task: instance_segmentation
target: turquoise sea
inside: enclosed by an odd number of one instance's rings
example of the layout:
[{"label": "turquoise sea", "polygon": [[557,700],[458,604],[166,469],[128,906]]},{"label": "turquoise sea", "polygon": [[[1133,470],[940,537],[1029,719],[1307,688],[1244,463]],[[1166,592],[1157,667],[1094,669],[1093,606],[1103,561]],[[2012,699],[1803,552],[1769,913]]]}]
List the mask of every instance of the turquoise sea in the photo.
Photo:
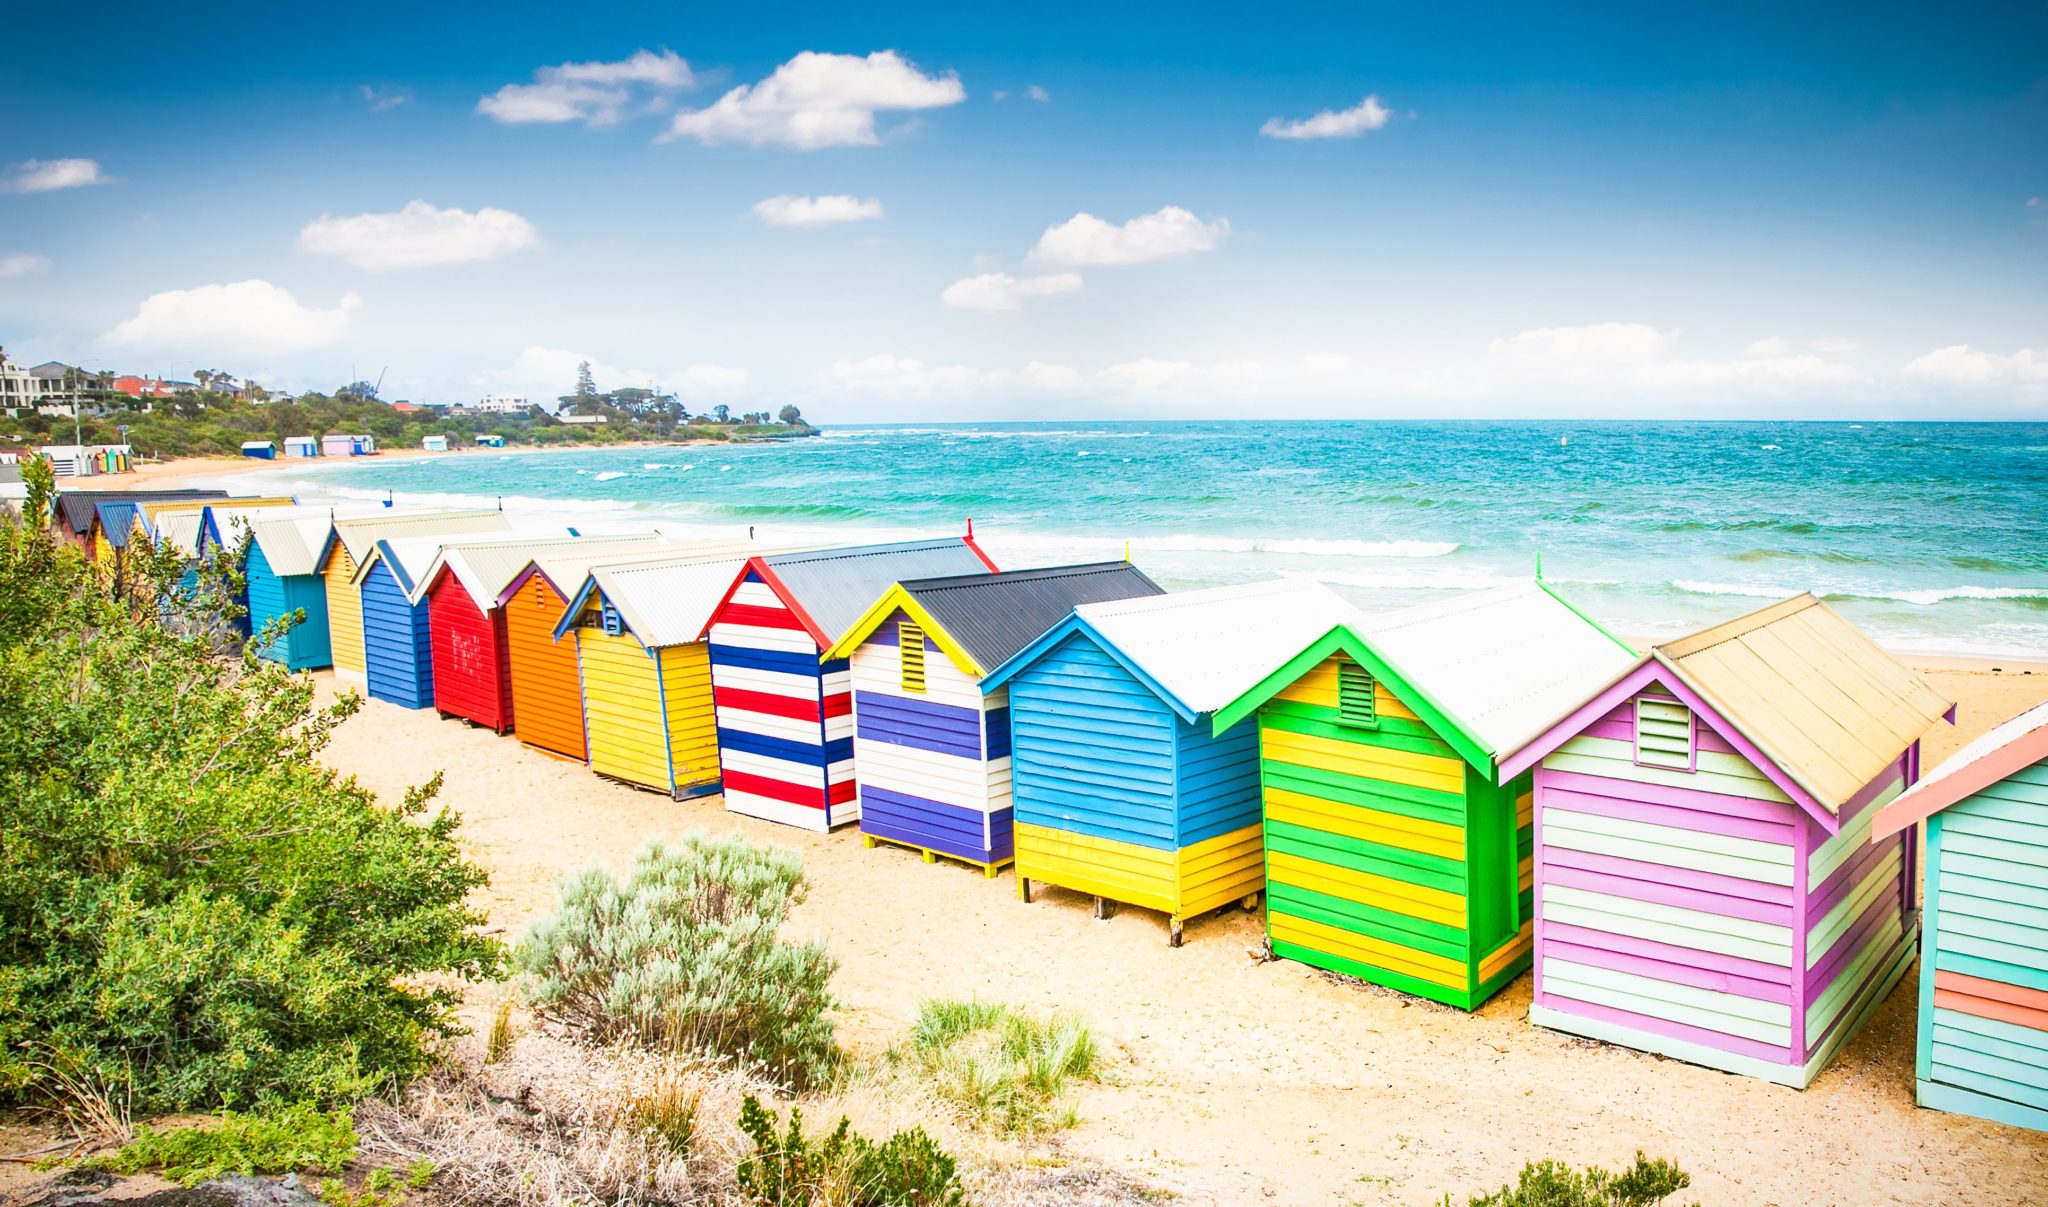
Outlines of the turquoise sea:
[{"label": "turquoise sea", "polygon": [[1164,585],[1176,589],[1293,574],[1323,579],[1367,605],[1403,605],[1533,572],[1540,555],[1546,578],[1621,633],[1662,637],[1804,590],[1822,595],[1891,648],[1924,652],[2048,657],[2048,424],[1496,422],[1023,422],[999,424],[834,427],[817,439],[743,446],[523,453],[479,449],[437,458],[320,463],[277,470],[273,482],[309,494],[504,505],[510,512],[604,528],[654,521],[709,535],[753,527],[763,540],[866,540],[959,532],[968,519],[1000,565],[1028,566],[1131,556]]}]

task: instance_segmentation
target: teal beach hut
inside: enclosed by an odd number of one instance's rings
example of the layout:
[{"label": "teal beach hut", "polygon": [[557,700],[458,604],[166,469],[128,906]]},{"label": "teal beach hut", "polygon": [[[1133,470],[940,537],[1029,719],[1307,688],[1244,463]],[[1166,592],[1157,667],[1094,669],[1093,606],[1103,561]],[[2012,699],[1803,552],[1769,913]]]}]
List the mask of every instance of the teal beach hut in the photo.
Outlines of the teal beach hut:
[{"label": "teal beach hut", "polygon": [[246,567],[248,618],[252,633],[262,634],[267,626],[302,611],[304,617],[273,640],[261,644],[256,653],[295,672],[331,666],[331,638],[325,585],[318,563],[333,527],[333,514],[323,510],[316,514],[254,519],[249,525],[252,539]]}]

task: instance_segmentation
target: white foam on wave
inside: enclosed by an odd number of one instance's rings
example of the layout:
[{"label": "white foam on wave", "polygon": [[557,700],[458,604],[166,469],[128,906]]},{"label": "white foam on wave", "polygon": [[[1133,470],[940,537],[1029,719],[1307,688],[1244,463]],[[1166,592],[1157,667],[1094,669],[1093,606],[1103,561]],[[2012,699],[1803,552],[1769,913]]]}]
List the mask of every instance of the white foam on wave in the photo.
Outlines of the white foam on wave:
[{"label": "white foam on wave", "polygon": [[630,474],[624,471],[609,471],[594,475],[594,481],[601,482],[613,480],[630,476]]},{"label": "white foam on wave", "polygon": [[1391,591],[1475,591],[1510,585],[1527,580],[1513,576],[1483,571],[1354,570],[1320,571],[1309,573],[1288,573],[1282,577],[1315,579],[1329,584]]},{"label": "white foam on wave", "polygon": [[1877,588],[1821,587],[1780,587],[1762,584],[1737,584],[1674,579],[1669,585],[1674,589],[1694,594],[1782,600],[1808,589],[1823,599],[1852,599],[1904,603],[1919,606],[1932,606],[1953,600],[2048,600],[2048,587],[1992,587],[1966,584],[1954,587],[1896,590]]}]

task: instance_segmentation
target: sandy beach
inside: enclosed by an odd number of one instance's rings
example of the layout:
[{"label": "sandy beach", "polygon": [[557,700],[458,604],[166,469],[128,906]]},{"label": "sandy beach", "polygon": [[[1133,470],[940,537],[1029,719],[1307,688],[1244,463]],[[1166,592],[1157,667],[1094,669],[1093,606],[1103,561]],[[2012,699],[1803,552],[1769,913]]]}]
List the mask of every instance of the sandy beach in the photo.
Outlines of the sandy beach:
[{"label": "sandy beach", "polygon": [[[1132,908],[1098,923],[1084,898],[1051,890],[1021,904],[1008,873],[994,880],[894,849],[864,850],[855,834],[812,835],[724,813],[716,797],[683,803],[626,788],[482,730],[369,700],[324,757],[389,800],[441,769],[446,803],[461,813],[468,845],[493,877],[482,902],[508,938],[552,905],[558,875],[594,863],[618,871],[647,838],[726,830],[802,851],[814,888],[795,925],[837,956],[842,1037],[870,1055],[901,1039],[927,996],[976,997],[1083,1015],[1118,1055],[1113,1083],[1080,1090],[1080,1126],[1052,1140],[1053,1150],[1125,1169],[1194,1203],[1427,1203],[1499,1183],[1532,1158],[1624,1164],[1637,1149],[1674,1159],[1694,1176],[1692,1196],[1713,1204],[2039,1202],[2048,1183],[2048,1137],[1913,1106],[1913,980],[1907,979],[1811,1089],[1802,1092],[1546,1032],[1527,1023],[1528,976],[1471,1015],[1334,978],[1294,962],[1255,962],[1260,920],[1235,911],[1194,921],[1184,949],[1169,949],[1160,918]],[[1944,665],[1927,669],[1959,701],[1958,724],[1928,736],[1929,766],[1999,720],[2048,697],[2048,667]]]}]

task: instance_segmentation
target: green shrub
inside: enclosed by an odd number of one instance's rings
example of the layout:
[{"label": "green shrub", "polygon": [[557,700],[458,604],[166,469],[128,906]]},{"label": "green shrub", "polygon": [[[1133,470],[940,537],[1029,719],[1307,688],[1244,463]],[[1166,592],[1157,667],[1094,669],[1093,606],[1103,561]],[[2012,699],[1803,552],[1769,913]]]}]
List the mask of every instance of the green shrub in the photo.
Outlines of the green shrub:
[{"label": "green shrub", "polygon": [[[0,521],[0,848],[0,1100],[63,1097],[66,1077],[147,1111],[246,1109],[262,1100],[338,1103],[424,1072],[437,1037],[456,1032],[454,987],[423,988],[427,973],[479,979],[497,975],[502,953],[465,902],[485,876],[461,857],[453,814],[427,815],[438,776],[391,808],[314,757],[359,701],[314,708],[312,683],[265,662],[218,657],[209,626],[168,623],[163,609],[110,599],[73,549],[58,547],[45,530]],[[130,598],[162,601],[176,582],[155,577]]]},{"label": "green shrub", "polygon": [[358,1140],[347,1108],[324,1113],[304,1104],[269,1112],[242,1114],[228,1110],[211,1126],[163,1129],[142,1126],[125,1146],[111,1154],[90,1159],[85,1164],[125,1175],[150,1170],[188,1185],[233,1174],[302,1172],[338,1173],[354,1156]]},{"label": "green shrub", "polygon": [[750,1094],[742,1104],[740,1128],[754,1143],[754,1150],[734,1171],[740,1189],[753,1207],[807,1207],[821,1201],[852,1207],[968,1207],[954,1158],[937,1146],[920,1127],[897,1133],[879,1146],[853,1132],[846,1118],[821,1139],[803,1136],[800,1110],[792,1106],[786,1132],[780,1130],[775,1115]]},{"label": "green shrub", "polygon": [[938,1092],[958,1104],[971,1119],[1014,1132],[1029,1132],[1055,1121],[1054,1107],[1070,1079],[1093,1077],[1098,1061],[1097,1045],[1088,1027],[1078,1019],[1058,1015],[1048,1021],[1034,1020],[1000,1004],[975,1001],[935,1000],[923,1002],[910,1042],[910,1055]]},{"label": "green shrub", "polygon": [[737,836],[714,839],[693,834],[678,850],[653,842],[640,852],[624,885],[597,868],[564,879],[561,911],[535,925],[517,950],[518,963],[535,981],[530,1001],[603,1042],[627,1038],[658,1050],[734,1058],[786,1085],[801,1088],[828,1076],[838,1063],[827,982],[836,965],[819,943],[784,943],[777,935],[790,910],[807,892],[799,855],[786,850],[755,847]]},{"label": "green shrub", "polygon": [[[1467,1207],[1648,1207],[1691,1185],[1689,1176],[1673,1164],[1663,1159],[1649,1160],[1639,1151],[1632,1166],[1619,1175],[1597,1167],[1574,1170],[1560,1161],[1545,1160],[1524,1165],[1516,1185],[1491,1194],[1469,1197]],[[1442,1207],[1451,1207],[1452,1199],[1446,1195]]]}]

